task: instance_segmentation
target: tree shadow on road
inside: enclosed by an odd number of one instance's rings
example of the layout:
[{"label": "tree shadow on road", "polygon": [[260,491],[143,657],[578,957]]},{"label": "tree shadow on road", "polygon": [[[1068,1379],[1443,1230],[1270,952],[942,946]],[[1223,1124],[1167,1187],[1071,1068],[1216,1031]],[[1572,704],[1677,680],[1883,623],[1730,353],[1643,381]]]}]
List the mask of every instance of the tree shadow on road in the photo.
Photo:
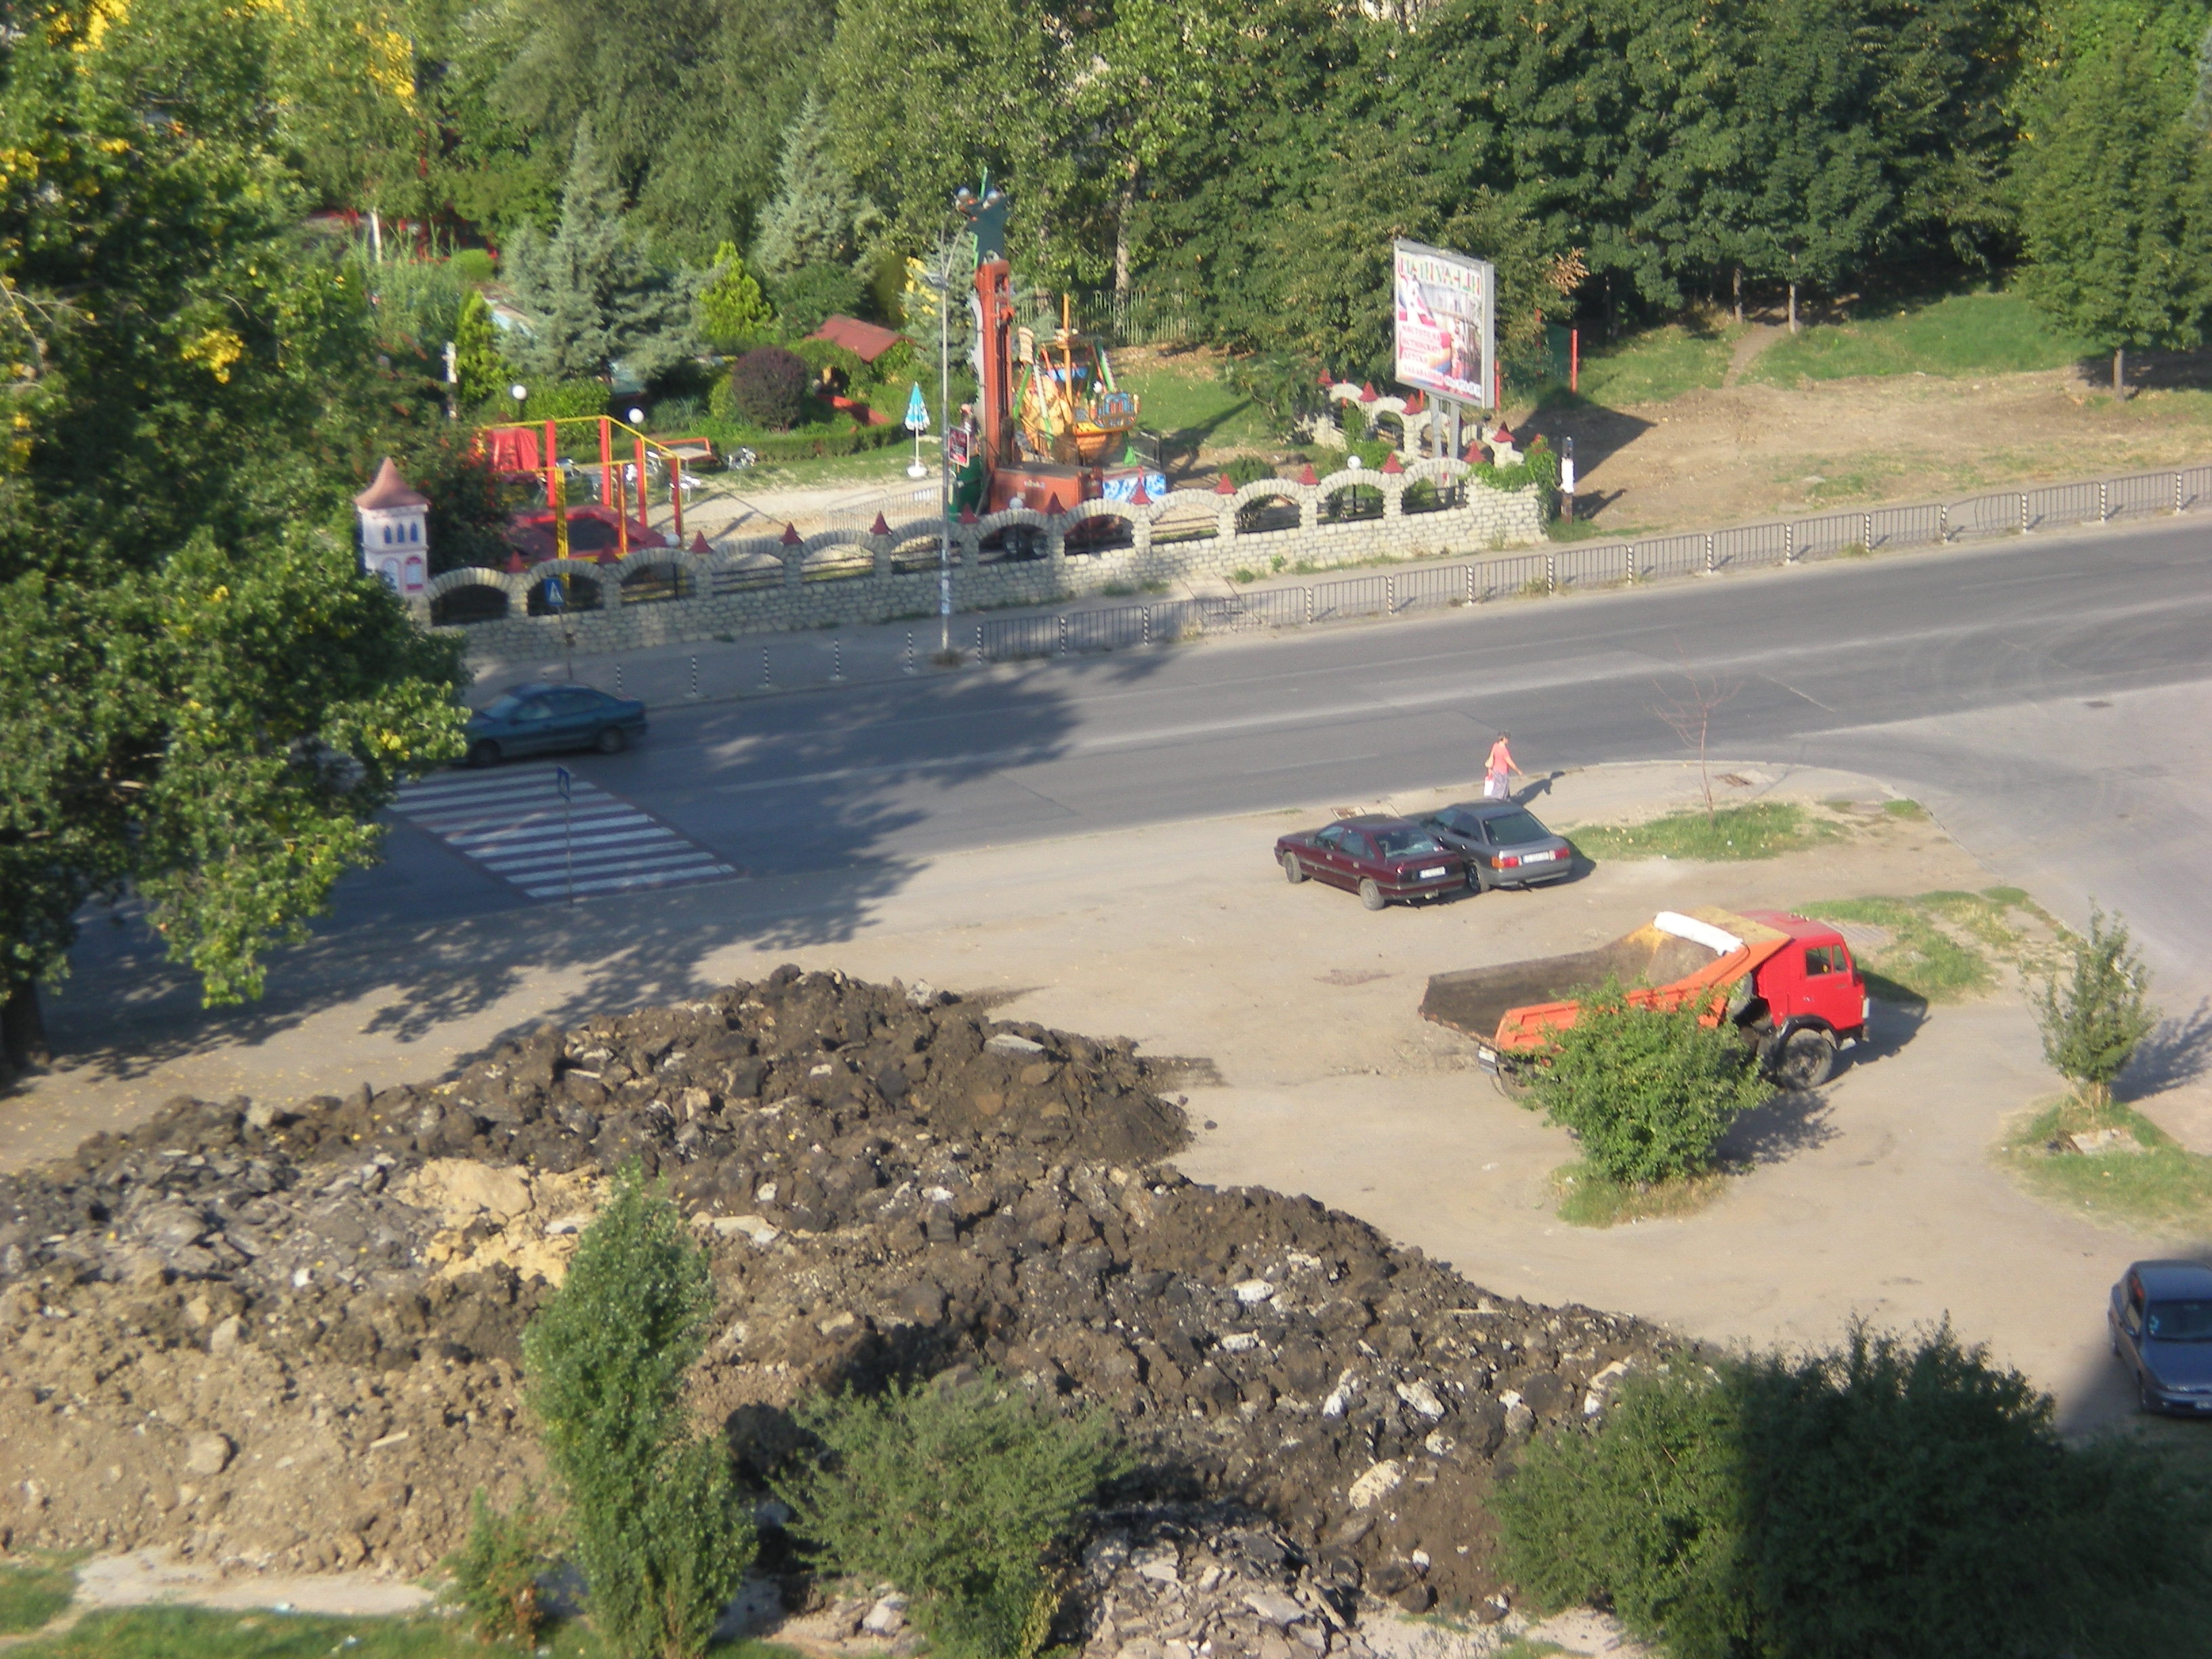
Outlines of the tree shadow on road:
[{"label": "tree shadow on road", "polygon": [[2202,1000],[2191,1012],[2164,1018],[2138,1046],[2118,1081],[2118,1093],[2125,1100],[2139,1100],[2202,1080],[2212,1069],[2212,1000]]},{"label": "tree shadow on road", "polygon": [[1829,1143],[1838,1133],[1831,1121],[1829,1100],[1824,1091],[1782,1091],[1735,1120],[1716,1148],[1723,1164],[1743,1166],[1778,1164],[1793,1156]]},{"label": "tree shadow on road", "polygon": [[[165,961],[161,944],[135,914],[88,927],[70,976],[48,1006],[48,1026],[61,1065],[116,1081],[143,1077],[169,1061],[222,1047],[262,1045],[349,1000],[364,1002],[362,1031],[410,1042],[492,1011],[540,975],[559,984],[515,1028],[697,997],[714,988],[702,965],[732,946],[770,952],[850,941],[926,863],[906,845],[931,816],[932,798],[999,773],[1050,763],[1066,755],[1077,714],[1068,689],[975,673],[788,701],[769,714],[758,702],[702,712],[681,756],[698,771],[672,793],[665,772],[651,804],[657,815],[751,872],[750,879],[562,903],[514,904],[447,920],[390,919],[390,902],[356,902],[393,878],[378,870],[347,878],[337,921],[325,923],[307,944],[271,954],[265,998],[244,1008],[202,1010],[195,978]],[[620,757],[580,757],[570,764],[619,798],[654,760],[650,747]],[[1081,665],[1086,678],[1140,679],[1156,672],[1167,653],[1134,653]],[[1033,807],[1032,830],[1064,808]]]}]

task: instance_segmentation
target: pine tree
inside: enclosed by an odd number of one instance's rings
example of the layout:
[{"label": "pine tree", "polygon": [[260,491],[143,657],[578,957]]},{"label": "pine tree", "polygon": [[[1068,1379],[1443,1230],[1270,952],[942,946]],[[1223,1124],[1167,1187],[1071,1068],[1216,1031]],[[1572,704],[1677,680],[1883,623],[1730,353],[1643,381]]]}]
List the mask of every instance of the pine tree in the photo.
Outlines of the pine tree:
[{"label": "pine tree", "polygon": [[2024,285],[2033,302],[2069,330],[2112,350],[2113,392],[2122,395],[2126,349],[2183,349],[2198,344],[2212,297],[2212,168],[2207,166],[2204,134],[2185,114],[2192,87],[2161,56],[2133,37],[2124,37],[2076,67],[2057,86],[2046,123],[2027,149],[2028,185],[2021,219],[2030,263]]},{"label": "pine tree", "polygon": [[460,400],[465,405],[476,405],[503,395],[514,378],[511,365],[506,360],[488,302],[480,290],[472,290],[463,303],[455,330],[455,356]]},{"label": "pine tree", "polygon": [[718,246],[713,265],[697,298],[702,334],[718,349],[731,350],[756,343],[769,332],[775,315],[734,244],[726,241]]},{"label": "pine tree", "polygon": [[851,265],[865,211],[852,177],[834,155],[829,111],[817,94],[811,92],[786,133],[777,192],[763,214],[755,248],[757,265],[771,280],[788,278],[810,265]]},{"label": "pine tree", "polygon": [[526,374],[551,382],[610,378],[617,358],[641,379],[663,372],[696,348],[690,327],[694,283],[654,266],[624,222],[621,192],[611,169],[602,161],[589,118],[580,125],[563,191],[561,223],[550,240],[530,232],[519,238],[509,254],[508,275],[522,307],[532,319],[532,332],[514,349],[514,360]]}]

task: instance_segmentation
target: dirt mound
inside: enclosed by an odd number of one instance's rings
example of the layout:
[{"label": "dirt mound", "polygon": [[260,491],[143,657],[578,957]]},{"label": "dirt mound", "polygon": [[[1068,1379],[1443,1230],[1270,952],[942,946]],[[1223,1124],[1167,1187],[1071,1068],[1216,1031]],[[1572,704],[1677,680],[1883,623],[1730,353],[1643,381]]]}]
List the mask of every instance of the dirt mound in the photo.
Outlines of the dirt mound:
[{"label": "dirt mound", "polygon": [[1145,1460],[1126,1500],[1237,1503],[1270,1517],[1320,1583],[1424,1604],[1434,1594],[1471,1601],[1492,1588],[1481,1498],[1496,1459],[1543,1421],[1579,1419],[1656,1334],[1626,1319],[1501,1301],[1312,1200],[1191,1185],[1163,1162],[1186,1134],[1164,1072],[1131,1047],[989,1018],[946,995],[787,969],[705,1001],[534,1033],[442,1082],[302,1103],[179,1102],[134,1135],[94,1137],[66,1164],[0,1182],[0,1440],[16,1449],[0,1501],[0,1541],[49,1547],[173,1544],[200,1558],[283,1567],[369,1564],[416,1572],[453,1545],[473,1486],[509,1498],[538,1463],[516,1391],[520,1328],[560,1275],[607,1173],[633,1156],[661,1176],[714,1249],[726,1324],[696,1378],[696,1396],[757,1471],[792,1444],[786,1407],[808,1389],[980,1364],[1116,1414]]}]

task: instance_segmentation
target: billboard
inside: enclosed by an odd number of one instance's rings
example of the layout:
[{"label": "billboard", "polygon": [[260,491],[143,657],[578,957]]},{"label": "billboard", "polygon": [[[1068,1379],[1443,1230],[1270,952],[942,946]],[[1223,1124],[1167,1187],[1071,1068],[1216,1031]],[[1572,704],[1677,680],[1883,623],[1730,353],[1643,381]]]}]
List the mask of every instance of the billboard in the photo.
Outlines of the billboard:
[{"label": "billboard", "polygon": [[1394,243],[1395,374],[1397,381],[1446,399],[1490,408],[1493,400],[1495,342],[1495,270],[1490,262],[1401,240]]}]

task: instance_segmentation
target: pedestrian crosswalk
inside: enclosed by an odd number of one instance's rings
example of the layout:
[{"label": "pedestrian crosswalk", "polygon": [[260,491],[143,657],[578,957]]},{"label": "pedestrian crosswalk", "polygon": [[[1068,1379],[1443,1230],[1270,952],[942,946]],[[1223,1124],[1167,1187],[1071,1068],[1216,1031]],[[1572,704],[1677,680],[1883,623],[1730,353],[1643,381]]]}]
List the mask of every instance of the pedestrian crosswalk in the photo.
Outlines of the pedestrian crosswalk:
[{"label": "pedestrian crosswalk", "polygon": [[556,766],[444,775],[403,787],[395,804],[398,812],[532,899],[556,899],[731,879],[744,872],[641,811],[580,777],[571,777],[569,799],[562,800]]}]

